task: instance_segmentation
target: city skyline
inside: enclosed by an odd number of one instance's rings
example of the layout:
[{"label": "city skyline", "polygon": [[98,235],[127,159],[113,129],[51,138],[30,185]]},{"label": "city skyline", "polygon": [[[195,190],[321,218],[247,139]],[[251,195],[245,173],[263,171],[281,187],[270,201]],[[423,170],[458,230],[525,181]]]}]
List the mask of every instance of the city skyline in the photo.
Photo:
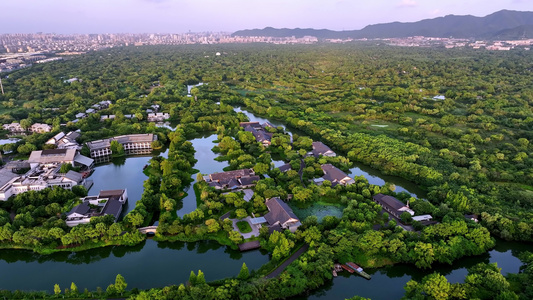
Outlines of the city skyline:
[{"label": "city skyline", "polygon": [[233,32],[238,30],[269,27],[284,28],[307,28],[339,30],[352,30],[361,29],[368,25],[395,22],[414,22],[449,15],[470,15],[482,17],[503,9],[523,11],[531,11],[531,3],[527,0],[500,0],[494,1],[474,0],[470,1],[458,0],[429,1],[425,0],[378,0],[369,2],[342,0],[296,0],[292,1],[280,0],[265,1],[261,0],[242,1],[236,0],[219,1],[215,0],[116,0],[112,1],[98,0],[87,2],[77,2],[62,0],[39,1],[35,0],[19,0],[3,3],[3,12],[0,21],[0,34],[12,33],[31,33],[40,32],[64,34],[111,33],[157,33],[212,32]]}]

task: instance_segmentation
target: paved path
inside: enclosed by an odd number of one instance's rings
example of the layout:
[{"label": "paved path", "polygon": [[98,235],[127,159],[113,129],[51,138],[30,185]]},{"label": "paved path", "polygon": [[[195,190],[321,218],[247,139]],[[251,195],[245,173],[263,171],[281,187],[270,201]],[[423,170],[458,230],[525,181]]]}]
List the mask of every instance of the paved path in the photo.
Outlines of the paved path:
[{"label": "paved path", "polygon": [[[253,237],[251,236],[255,236],[258,237],[260,233],[259,232],[259,226],[257,225],[252,225],[250,221],[251,217],[249,216],[241,220],[239,219],[230,219],[233,223],[233,227],[235,231],[240,232],[243,238],[243,239],[247,239]],[[238,227],[237,226],[237,222],[239,222],[240,221],[247,221],[252,229],[252,231],[248,233],[241,233]]]},{"label": "paved path", "polygon": [[305,189],[306,186],[303,180],[303,170],[306,166],[304,161],[305,160],[301,159],[300,168],[298,172],[301,182]]},{"label": "paved path", "polygon": [[281,274],[287,266],[295,260],[302,254],[306,251],[308,250],[309,246],[310,245],[306,244],[303,246],[291,256],[277,268],[269,274],[264,277],[267,278],[274,278]]}]

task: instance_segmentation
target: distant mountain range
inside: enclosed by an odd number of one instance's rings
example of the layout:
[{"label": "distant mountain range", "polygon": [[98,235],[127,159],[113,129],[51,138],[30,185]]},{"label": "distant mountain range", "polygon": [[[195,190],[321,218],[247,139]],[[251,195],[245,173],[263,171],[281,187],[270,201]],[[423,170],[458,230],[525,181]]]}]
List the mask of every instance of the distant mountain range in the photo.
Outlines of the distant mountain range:
[{"label": "distant mountain range", "polygon": [[484,17],[447,15],[447,16],[407,23],[397,22],[373,25],[369,25],[360,30],[340,31],[336,31],[324,29],[319,30],[315,29],[289,29],[285,28],[279,29],[268,27],[261,29],[241,30],[232,34],[232,36],[245,36],[294,37],[314,36],[320,39],[335,39],[339,38],[343,39],[348,38],[358,39],[365,38],[397,38],[413,36],[440,37],[468,38],[489,39],[512,39],[533,38],[533,12],[527,12],[502,10]]}]

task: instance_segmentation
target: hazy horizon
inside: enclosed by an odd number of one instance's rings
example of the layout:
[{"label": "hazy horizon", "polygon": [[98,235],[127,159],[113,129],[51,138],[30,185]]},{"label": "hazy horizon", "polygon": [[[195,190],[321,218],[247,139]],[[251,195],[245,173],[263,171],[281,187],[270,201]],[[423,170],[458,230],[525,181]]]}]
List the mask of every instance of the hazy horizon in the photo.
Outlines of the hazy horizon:
[{"label": "hazy horizon", "polygon": [[450,15],[470,15],[482,17],[504,9],[522,11],[532,11],[532,4],[530,0],[497,0],[488,2],[484,0],[446,0],[440,1],[418,0],[377,0],[369,2],[342,0],[289,0],[250,0],[246,1],[234,0],[219,1],[215,0],[115,0],[111,1],[99,0],[80,2],[61,0],[17,0],[1,4],[3,15],[0,19],[0,34],[41,32],[62,34],[113,33],[173,33],[200,32],[234,32],[238,30],[270,27],[281,28],[306,28],[340,30],[357,30],[373,24],[396,22],[412,22]]}]

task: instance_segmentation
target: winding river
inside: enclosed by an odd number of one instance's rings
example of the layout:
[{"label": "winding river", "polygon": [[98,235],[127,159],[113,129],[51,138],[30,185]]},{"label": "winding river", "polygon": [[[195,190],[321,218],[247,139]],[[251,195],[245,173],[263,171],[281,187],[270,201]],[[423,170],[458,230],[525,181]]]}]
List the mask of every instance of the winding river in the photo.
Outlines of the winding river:
[{"label": "winding river", "polygon": [[[98,286],[104,289],[112,282],[117,274],[122,274],[128,283],[128,288],[138,288],[142,289],[182,283],[188,279],[191,270],[196,271],[202,269],[208,281],[237,275],[244,261],[250,270],[258,268],[269,260],[269,255],[258,250],[242,253],[209,241],[192,243],[177,243],[158,242],[149,239],[134,247],[115,246],[74,253],[65,252],[42,256],[29,251],[15,250],[0,250],[0,289],[51,290],[56,282],[63,288],[68,287],[72,281],[81,289],[95,290]],[[374,277],[369,281],[357,276],[342,273],[325,286],[294,299],[343,299],[357,295],[378,299],[398,299],[404,294],[403,286],[411,279],[419,280],[423,276],[436,271],[446,276],[450,282],[461,282],[467,273],[466,268],[480,262],[497,262],[503,273],[517,273],[521,264],[517,257],[520,252],[526,250],[533,251],[533,246],[516,243],[512,243],[499,240],[495,249],[481,256],[465,258],[457,261],[452,265],[438,265],[430,270],[419,270],[410,265],[397,265],[376,269],[366,269]],[[127,188],[130,200],[126,211],[130,211],[142,194],[142,184],[147,177],[142,173],[143,166],[147,164],[151,156],[139,156],[113,160],[109,163],[97,166],[90,178],[95,182],[88,194],[97,194],[99,190],[108,189]],[[217,136],[213,133],[190,140],[196,150],[195,157],[198,161],[194,167],[204,174],[221,171],[228,163],[212,160],[218,155],[211,151]],[[382,185],[386,182],[394,183],[397,191],[405,191],[415,196],[425,197],[425,193],[410,182],[393,176],[384,176],[378,171],[362,165],[357,165],[350,170],[353,176],[363,176],[373,184]],[[181,216],[196,209],[196,198],[191,184],[177,212]],[[234,110],[243,113],[252,121],[264,122],[269,121],[239,108]],[[274,161],[275,166],[281,165],[283,161]],[[275,125],[283,125],[278,122],[270,122]],[[196,173],[191,178],[196,179]]]}]

